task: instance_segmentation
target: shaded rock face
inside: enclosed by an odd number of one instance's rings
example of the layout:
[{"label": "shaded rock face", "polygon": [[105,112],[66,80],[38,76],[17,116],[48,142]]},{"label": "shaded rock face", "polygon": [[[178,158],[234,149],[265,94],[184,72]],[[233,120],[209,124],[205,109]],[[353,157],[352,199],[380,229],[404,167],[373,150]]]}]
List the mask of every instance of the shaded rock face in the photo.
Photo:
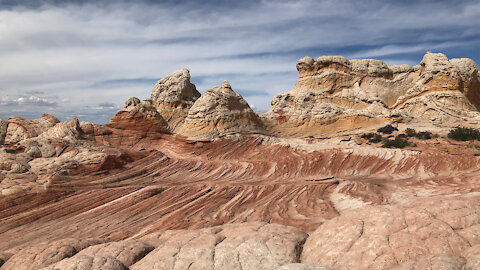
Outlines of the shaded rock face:
[{"label": "shaded rock face", "polygon": [[477,108],[480,104],[480,88],[477,65],[471,59],[449,59],[444,54],[427,53],[419,66],[398,65],[388,66],[383,61],[371,59],[349,60],[341,56],[323,56],[315,60],[309,57],[302,58],[298,62],[299,79],[292,91],[273,97],[271,110],[263,117],[273,134],[296,135],[314,135],[334,133],[374,125],[380,125],[394,117],[400,116],[406,119],[412,119],[437,122],[454,121],[478,116]]},{"label": "shaded rock face", "polygon": [[142,101],[135,97],[131,97],[125,102],[124,109],[116,113],[115,117],[111,119],[107,126],[118,129],[133,130],[144,132],[165,133],[169,133],[168,128],[168,124],[162,116],[153,105],[151,100],[149,99]]},{"label": "shaded rock face", "polygon": [[157,82],[152,90],[151,99],[153,105],[168,123],[168,125],[171,131],[176,131],[182,124],[194,102],[200,97],[200,93],[197,90],[194,84],[190,82],[190,74],[187,69],[183,69],[174,72],[168,75]]},{"label": "shaded rock face", "polygon": [[226,80],[221,87],[215,87],[203,94],[194,104],[189,111],[182,128],[179,130],[179,134],[192,138],[207,139],[238,133],[247,133],[262,132],[263,126],[258,117],[241,95],[233,91],[229,83]]}]

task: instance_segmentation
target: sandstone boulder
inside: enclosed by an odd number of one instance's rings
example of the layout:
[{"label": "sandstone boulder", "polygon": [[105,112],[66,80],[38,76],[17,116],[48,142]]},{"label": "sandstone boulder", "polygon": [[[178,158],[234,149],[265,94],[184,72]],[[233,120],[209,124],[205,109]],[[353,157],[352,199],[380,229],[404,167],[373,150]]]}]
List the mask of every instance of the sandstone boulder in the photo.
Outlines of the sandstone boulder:
[{"label": "sandstone boulder", "polygon": [[151,97],[153,105],[164,119],[168,122],[169,127],[171,131],[176,131],[182,124],[187,115],[189,110],[200,96],[200,94],[197,90],[194,84],[190,82],[190,74],[187,69],[183,69],[174,72],[168,75],[157,82],[152,90]]},{"label": "sandstone boulder", "polygon": [[0,145],[3,145],[5,142],[6,132],[7,134],[8,121],[2,120],[0,118]]},{"label": "sandstone boulder", "polygon": [[136,97],[127,99],[123,110],[117,112],[114,118],[113,117],[106,126],[119,129],[158,133],[169,133],[167,123],[157,110],[153,105],[151,100],[148,99],[140,102]]},{"label": "sandstone boulder", "polygon": [[53,116],[47,114],[43,114],[41,118],[32,120],[26,120],[20,117],[11,117],[8,121],[8,125],[5,138],[5,144],[11,144],[15,143],[24,139],[35,137],[39,135],[49,128],[55,125],[60,122],[58,119]]},{"label": "sandstone boulder", "polygon": [[72,120],[64,122],[59,123],[43,132],[39,137],[42,138],[57,139],[61,139],[65,141],[73,144],[82,137],[83,133],[80,127],[79,119],[75,116]]},{"label": "sandstone boulder", "polygon": [[189,110],[188,115],[182,127],[179,131],[179,134],[192,138],[199,139],[208,139],[231,134],[242,133],[250,133],[261,132],[263,128],[262,124],[257,115],[250,107],[241,95],[233,91],[229,83],[226,80],[221,87],[215,87],[202,95]]}]

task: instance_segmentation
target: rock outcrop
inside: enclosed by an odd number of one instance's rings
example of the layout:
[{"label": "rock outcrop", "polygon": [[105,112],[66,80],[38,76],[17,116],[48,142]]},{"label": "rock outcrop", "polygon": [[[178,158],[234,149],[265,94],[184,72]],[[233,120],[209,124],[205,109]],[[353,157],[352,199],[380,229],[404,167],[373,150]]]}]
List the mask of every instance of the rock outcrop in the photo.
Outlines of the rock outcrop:
[{"label": "rock outcrop", "polygon": [[3,270],[35,270],[55,263],[72,256],[81,250],[89,246],[101,243],[101,241],[97,239],[80,240],[74,239],[65,239],[57,241],[41,243],[22,250],[16,253],[10,258],[7,261],[1,268]]},{"label": "rock outcrop", "polygon": [[32,120],[26,120],[20,117],[11,117],[8,121],[6,133],[4,141],[5,144],[13,144],[22,140],[38,136],[44,131],[60,122],[56,117],[47,114],[43,114],[41,118]]},{"label": "rock outcrop", "polygon": [[151,100],[149,99],[142,101],[135,97],[131,97],[125,102],[124,109],[116,113],[115,117],[111,119],[107,126],[118,129],[131,130],[154,133],[169,133],[168,128],[168,124],[162,116],[153,105]]},{"label": "rock outcrop", "polygon": [[190,74],[187,69],[183,69],[174,72],[168,75],[157,82],[152,90],[151,99],[153,105],[162,116],[168,123],[169,129],[174,132],[178,130],[187,116],[189,110],[200,96],[200,94],[197,90],[194,84],[190,82]]},{"label": "rock outcrop", "polygon": [[242,133],[254,133],[263,131],[263,125],[254,111],[250,107],[240,94],[234,92],[228,82],[224,81],[221,87],[214,87],[202,95],[194,104],[190,109],[183,125],[179,131],[180,134],[190,138],[203,139],[209,139],[221,136]]},{"label": "rock outcrop", "polygon": [[419,66],[398,65],[388,66],[383,61],[370,59],[349,60],[341,56],[323,56],[315,60],[309,57],[304,57],[298,61],[299,80],[291,91],[274,97],[271,110],[263,117],[273,134],[292,136],[322,136],[348,130],[378,125],[392,121],[399,117],[405,120],[412,119],[442,123],[447,121],[466,120],[471,117],[478,117],[478,108],[480,104],[480,87],[477,64],[469,59],[448,59],[444,54],[427,53]]}]

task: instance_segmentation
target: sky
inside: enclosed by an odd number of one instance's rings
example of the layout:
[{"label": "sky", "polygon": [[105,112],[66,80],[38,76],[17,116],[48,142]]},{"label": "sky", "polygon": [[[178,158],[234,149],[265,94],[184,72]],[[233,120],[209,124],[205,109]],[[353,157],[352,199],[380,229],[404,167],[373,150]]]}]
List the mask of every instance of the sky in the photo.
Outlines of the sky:
[{"label": "sky", "polygon": [[381,59],[388,64],[418,64],[426,51],[446,53],[449,58],[468,57],[480,64],[480,1],[364,0],[314,0],[282,1],[265,0],[221,1],[146,1],[56,0],[34,1],[0,0],[0,119],[7,119],[14,114],[31,120],[47,112],[65,121],[77,115],[80,120],[103,124],[108,122],[128,97],[148,98],[156,81],[174,71],[183,68],[189,69],[192,81],[202,93],[228,80],[234,90],[242,95],[257,112],[266,112],[274,95],[288,91],[293,87],[298,77],[295,65],[298,59],[305,56],[342,55],[350,59],[363,58]]}]

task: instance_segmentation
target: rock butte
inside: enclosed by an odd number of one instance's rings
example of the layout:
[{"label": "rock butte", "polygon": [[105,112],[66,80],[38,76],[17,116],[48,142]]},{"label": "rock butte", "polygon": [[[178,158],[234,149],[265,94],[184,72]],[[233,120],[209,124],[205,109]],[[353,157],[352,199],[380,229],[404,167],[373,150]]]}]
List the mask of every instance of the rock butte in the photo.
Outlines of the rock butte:
[{"label": "rock butte", "polygon": [[[480,142],[456,142],[445,136],[453,126],[479,127],[480,83],[477,64],[469,59],[449,59],[440,53],[426,53],[419,66],[389,65],[374,59],[350,60],[340,56],[304,57],[298,61],[299,80],[292,90],[274,97],[270,111],[258,115],[227,81],[201,95],[190,81],[190,74],[186,69],[175,72],[156,82],[149,99],[129,98],[108,124],[102,126],[74,119],[63,122],[48,114],[32,121],[15,116],[0,122],[0,269],[276,269],[280,270],[375,269],[480,269]],[[431,140],[410,139],[417,144],[403,149],[382,148],[359,138],[361,134],[372,132],[390,122],[402,132],[408,127],[441,135]]]}]

